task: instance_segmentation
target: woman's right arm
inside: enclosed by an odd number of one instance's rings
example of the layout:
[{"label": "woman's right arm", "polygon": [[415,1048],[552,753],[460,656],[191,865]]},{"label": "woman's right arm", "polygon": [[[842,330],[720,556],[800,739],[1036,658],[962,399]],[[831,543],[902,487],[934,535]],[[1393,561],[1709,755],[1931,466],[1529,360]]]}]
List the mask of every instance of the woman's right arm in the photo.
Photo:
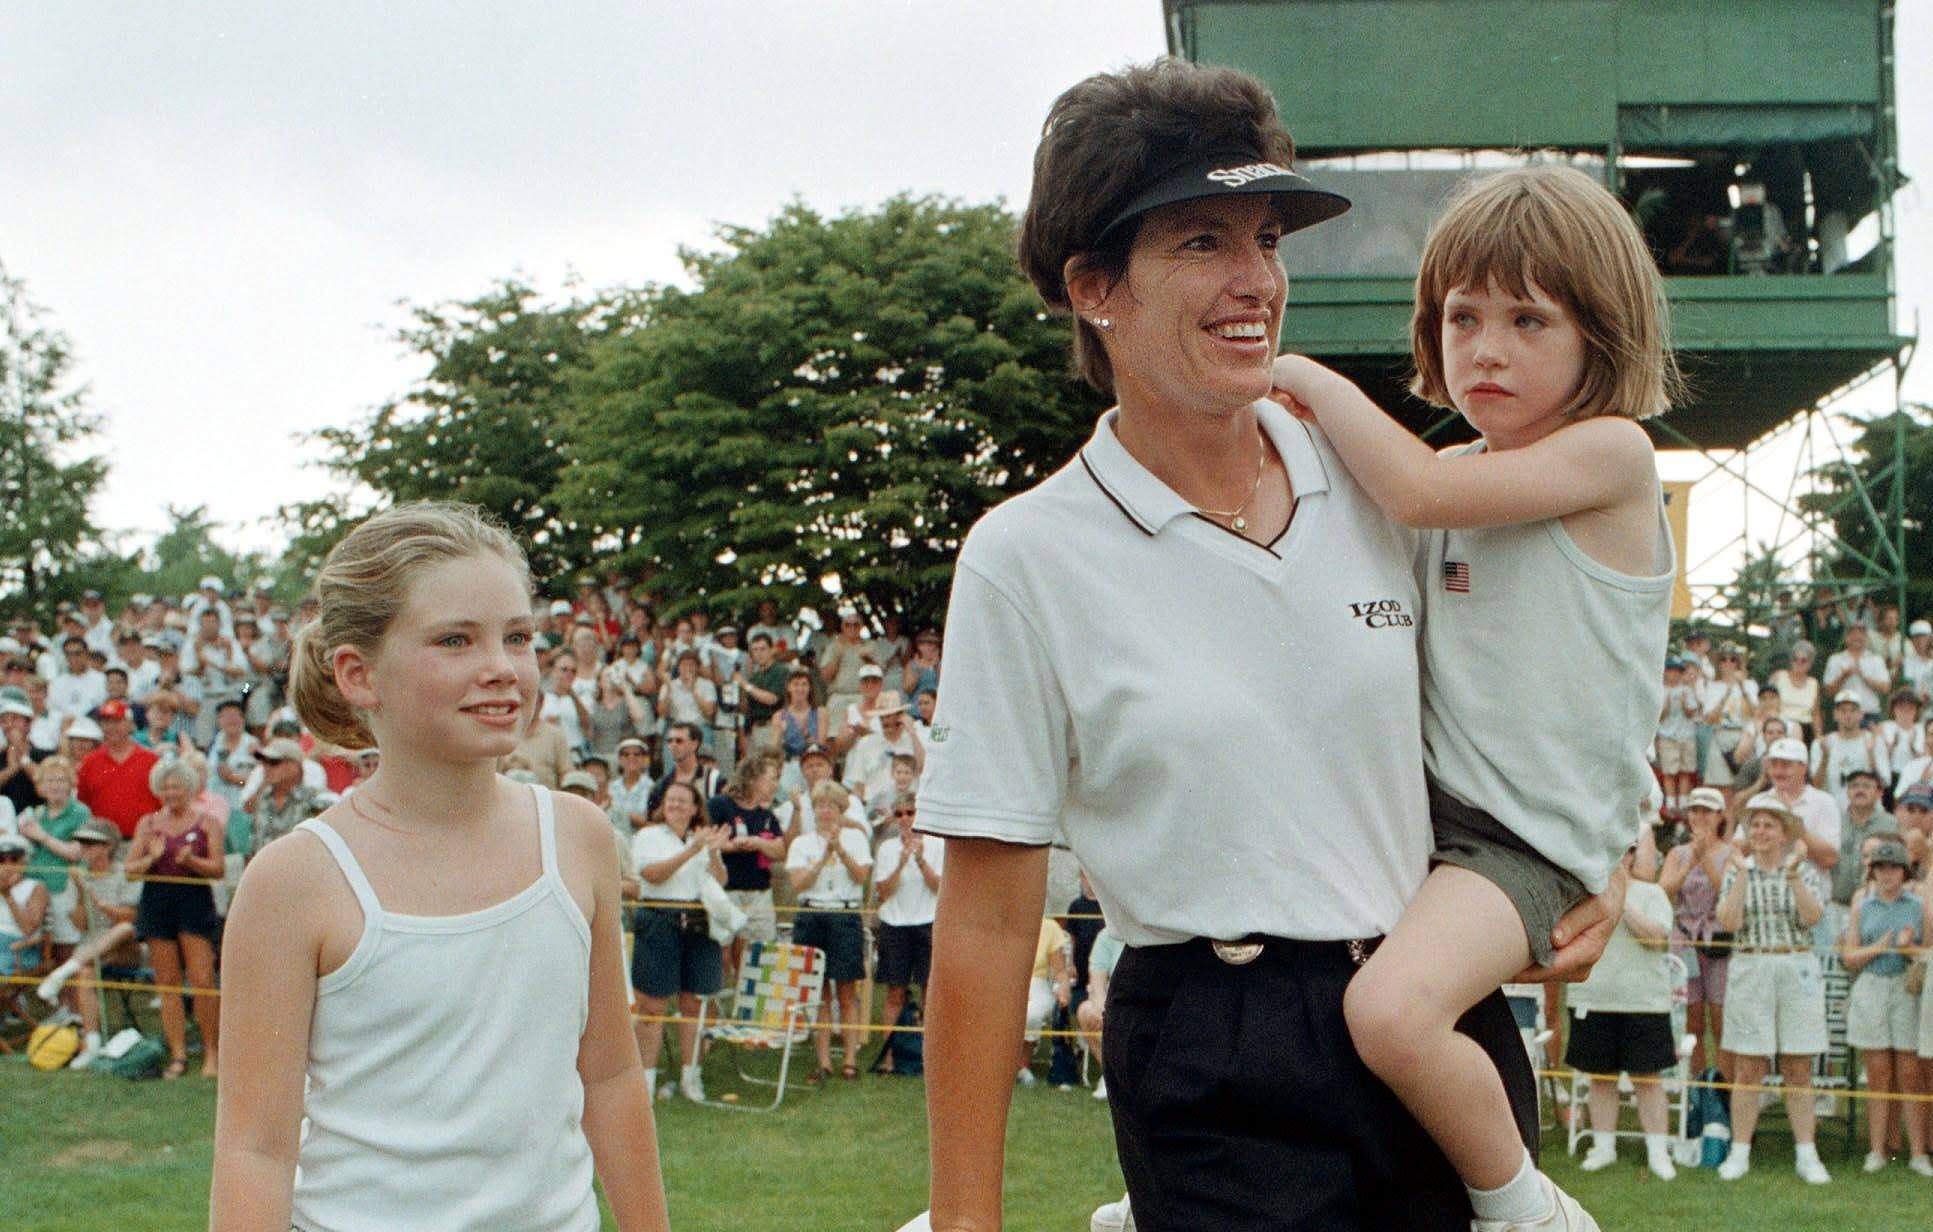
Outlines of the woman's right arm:
[{"label": "woman's right arm", "polygon": [[230,1027],[223,1041],[222,1080],[218,1088],[210,1210],[210,1232],[288,1232],[302,1112],[306,1060],[328,896],[315,893],[331,867],[319,841],[271,843],[249,863],[234,897],[224,935],[223,1017]]},{"label": "woman's right arm", "polygon": [[1726,875],[1728,879],[1715,910],[1717,921],[1721,929],[1732,932],[1738,932],[1743,926],[1746,887],[1749,876],[1748,869],[1735,861]]},{"label": "woman's right arm", "polygon": [[930,1210],[935,1232],[996,1232],[1000,1229],[1004,1146],[1016,1055],[1025,1019],[1027,995],[1044,900],[1048,849],[975,838],[949,838],[934,933],[934,953],[926,1038],[931,1177]]},{"label": "woman's right arm", "polygon": [[653,885],[659,885],[667,880],[704,848],[701,841],[694,837],[688,839],[676,854],[639,866],[638,873],[641,878]]},{"label": "woman's right arm", "polygon": [[135,833],[131,836],[128,853],[124,861],[124,871],[129,874],[142,875],[153,863],[159,852],[150,851],[152,832],[153,814],[139,820]]}]

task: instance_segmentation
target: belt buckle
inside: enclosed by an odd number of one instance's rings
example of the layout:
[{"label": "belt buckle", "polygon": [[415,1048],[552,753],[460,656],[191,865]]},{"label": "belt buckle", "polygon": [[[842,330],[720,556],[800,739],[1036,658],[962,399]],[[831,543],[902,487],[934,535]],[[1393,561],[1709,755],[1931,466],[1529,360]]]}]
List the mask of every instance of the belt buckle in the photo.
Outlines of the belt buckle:
[{"label": "belt buckle", "polygon": [[1257,941],[1235,941],[1211,940],[1211,948],[1216,957],[1230,966],[1241,966],[1252,962],[1261,955],[1264,949],[1264,943]]}]

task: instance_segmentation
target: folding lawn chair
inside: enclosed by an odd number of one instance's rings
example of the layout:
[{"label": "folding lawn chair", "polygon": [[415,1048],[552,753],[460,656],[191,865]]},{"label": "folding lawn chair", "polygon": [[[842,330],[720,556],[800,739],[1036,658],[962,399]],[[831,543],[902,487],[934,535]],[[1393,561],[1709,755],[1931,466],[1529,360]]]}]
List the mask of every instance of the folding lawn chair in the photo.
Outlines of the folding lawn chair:
[{"label": "folding lawn chair", "polygon": [[[825,975],[825,955],[821,949],[784,943],[754,942],[749,946],[733,990],[732,1007],[722,1020],[707,1025],[703,1019],[713,1000],[701,1002],[699,1027],[702,1037],[738,1051],[736,1064],[741,1081],[776,1088],[770,1104],[750,1106],[717,1098],[703,1100],[709,1106],[745,1111],[770,1111],[778,1107],[786,1093],[792,1045],[808,1041],[819,1010]],[[744,1051],[775,1051],[780,1055],[777,1079],[760,1078],[745,1071]]]}]

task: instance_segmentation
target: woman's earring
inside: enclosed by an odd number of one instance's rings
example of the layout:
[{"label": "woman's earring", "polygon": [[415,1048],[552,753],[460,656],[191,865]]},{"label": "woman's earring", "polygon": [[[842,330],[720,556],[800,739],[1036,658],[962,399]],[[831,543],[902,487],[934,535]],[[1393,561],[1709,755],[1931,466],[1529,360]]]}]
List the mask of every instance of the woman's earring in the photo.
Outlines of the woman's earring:
[{"label": "woman's earring", "polygon": [[1097,328],[1103,330],[1107,330],[1111,328],[1112,324],[1111,319],[1103,317],[1097,317],[1092,319],[1092,324]]}]

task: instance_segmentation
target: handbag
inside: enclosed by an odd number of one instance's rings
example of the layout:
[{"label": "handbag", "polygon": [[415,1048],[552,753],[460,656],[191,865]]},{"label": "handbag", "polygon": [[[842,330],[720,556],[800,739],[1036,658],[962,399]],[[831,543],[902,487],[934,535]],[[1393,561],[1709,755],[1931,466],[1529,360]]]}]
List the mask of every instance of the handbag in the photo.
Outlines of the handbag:
[{"label": "handbag", "polygon": [[1708,939],[1693,942],[1693,947],[1701,959],[1723,959],[1730,956],[1735,938],[1735,932],[1720,930],[1715,930]]}]

